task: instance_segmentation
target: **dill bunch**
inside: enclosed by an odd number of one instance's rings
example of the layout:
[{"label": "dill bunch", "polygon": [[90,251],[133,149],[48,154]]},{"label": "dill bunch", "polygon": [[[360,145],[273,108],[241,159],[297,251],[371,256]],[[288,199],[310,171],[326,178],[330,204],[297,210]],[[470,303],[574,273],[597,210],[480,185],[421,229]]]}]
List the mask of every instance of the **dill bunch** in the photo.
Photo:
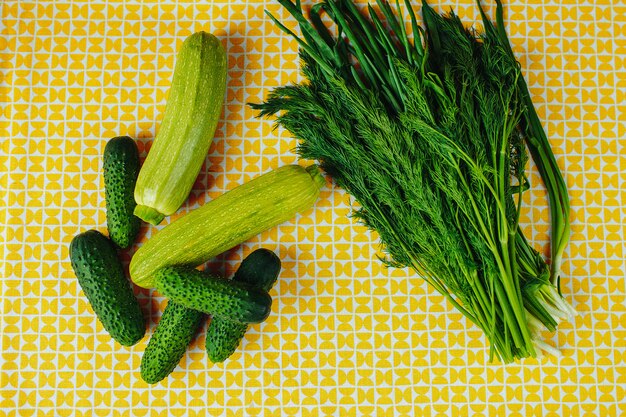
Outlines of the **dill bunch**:
[{"label": "dill bunch", "polygon": [[[508,362],[554,350],[540,338],[540,329],[555,330],[560,320],[573,313],[560,294],[546,262],[523,236],[519,223],[522,194],[529,186],[525,171],[528,160],[526,144],[533,134],[532,154],[545,154],[545,143],[537,138],[537,126],[529,122],[529,96],[518,64],[505,37],[482,15],[489,25],[483,34],[465,26],[455,13],[440,15],[423,2],[424,29],[418,25],[413,9],[406,3],[413,40],[399,14],[401,9],[398,1],[394,10],[385,0],[376,2],[382,18],[369,4],[365,14],[350,0],[327,0],[314,5],[306,19],[299,1],[278,0],[300,24],[301,38],[272,16],[275,23],[299,42],[304,83],[274,88],[264,103],[251,105],[263,116],[275,115],[277,123],[300,140],[297,150],[301,158],[319,160],[323,169],[360,204],[353,216],[378,234],[387,256],[383,261],[391,267],[411,267],[471,321],[483,330],[490,342],[490,358]],[[336,36],[323,23],[321,14],[326,12],[336,27]],[[544,171],[561,179],[559,170],[543,164]]]}]

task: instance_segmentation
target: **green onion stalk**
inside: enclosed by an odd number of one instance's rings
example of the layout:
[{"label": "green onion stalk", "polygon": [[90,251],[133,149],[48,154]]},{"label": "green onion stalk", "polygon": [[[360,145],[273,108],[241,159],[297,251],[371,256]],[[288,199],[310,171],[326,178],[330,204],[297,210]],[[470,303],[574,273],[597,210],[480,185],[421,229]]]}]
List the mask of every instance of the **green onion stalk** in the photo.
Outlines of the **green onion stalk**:
[{"label": "green onion stalk", "polygon": [[[550,210],[551,227],[550,248],[551,257],[549,274],[546,273],[544,264],[538,252],[529,245],[522,232],[518,229],[518,241],[523,250],[518,262],[525,268],[535,260],[535,268],[524,281],[526,308],[530,310],[530,316],[541,317],[542,326],[533,326],[535,334],[544,329],[553,332],[561,320],[570,320],[577,314],[573,307],[562,297],[560,282],[560,273],[564,251],[569,241],[570,233],[570,204],[566,185],[546,134],[535,108],[526,82],[523,77],[519,77],[517,83],[524,110],[520,125],[520,129],[547,191]],[[500,0],[496,0],[496,25],[489,19],[478,2],[486,36],[499,43],[510,56],[515,59],[504,25],[504,10]],[[547,344],[542,344],[543,349],[554,353]]]}]

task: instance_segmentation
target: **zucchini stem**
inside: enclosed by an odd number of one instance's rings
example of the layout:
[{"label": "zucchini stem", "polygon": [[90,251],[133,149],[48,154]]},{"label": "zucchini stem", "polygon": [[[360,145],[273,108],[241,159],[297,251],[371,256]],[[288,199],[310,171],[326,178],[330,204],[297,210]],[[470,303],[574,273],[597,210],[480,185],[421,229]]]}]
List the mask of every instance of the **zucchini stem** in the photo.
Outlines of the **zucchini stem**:
[{"label": "zucchini stem", "polygon": [[165,217],[165,215],[161,213],[154,208],[142,205],[137,205],[134,210],[134,215],[153,225],[158,225]]}]

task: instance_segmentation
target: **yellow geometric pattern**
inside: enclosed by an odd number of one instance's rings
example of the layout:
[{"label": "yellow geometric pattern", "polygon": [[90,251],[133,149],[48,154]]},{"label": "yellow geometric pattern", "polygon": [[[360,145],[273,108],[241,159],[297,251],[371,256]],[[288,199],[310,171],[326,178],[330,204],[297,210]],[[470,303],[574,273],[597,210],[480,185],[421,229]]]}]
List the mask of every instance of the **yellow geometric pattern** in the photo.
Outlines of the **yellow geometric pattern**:
[{"label": "yellow geometric pattern", "polygon": [[[0,8],[0,416],[525,416],[566,417],[626,416],[626,260],[626,5],[622,0],[506,1],[507,27],[568,184],[572,206],[572,237],[563,266],[563,293],[579,312],[574,322],[564,324],[549,341],[564,354],[506,366],[489,364],[484,336],[408,270],[386,270],[376,259],[376,237],[347,217],[350,201],[344,192],[329,184],[314,209],[218,257],[206,267],[229,276],[245,254],[262,245],[278,252],[285,266],[273,291],[273,311],[267,322],[252,327],[238,351],[225,364],[209,364],[201,331],[178,368],[167,379],[151,388],[139,376],[139,362],[165,302],[150,291],[138,290],[142,308],[150,318],[149,334],[136,346],[127,349],[113,342],[100,325],[79,288],[68,260],[68,244],[74,235],[91,228],[106,231],[101,157],[107,138],[125,134],[139,140],[142,153],[159,128],[174,65],[175,54],[184,38],[197,30],[209,30],[222,40],[229,58],[228,97],[214,143],[188,204],[174,217],[269,169],[296,161],[293,138],[281,130],[272,131],[272,122],[258,120],[245,103],[261,100],[271,87],[298,80],[297,44],[277,29],[263,13],[266,8],[283,19],[288,17],[274,0],[182,2],[92,1],[3,1]],[[548,213],[542,191],[533,190],[523,217],[527,233],[538,246],[548,242]],[[478,17],[473,0],[461,0],[444,2],[469,20]],[[122,254],[127,265],[133,250]],[[143,242],[152,232],[144,226]]]}]

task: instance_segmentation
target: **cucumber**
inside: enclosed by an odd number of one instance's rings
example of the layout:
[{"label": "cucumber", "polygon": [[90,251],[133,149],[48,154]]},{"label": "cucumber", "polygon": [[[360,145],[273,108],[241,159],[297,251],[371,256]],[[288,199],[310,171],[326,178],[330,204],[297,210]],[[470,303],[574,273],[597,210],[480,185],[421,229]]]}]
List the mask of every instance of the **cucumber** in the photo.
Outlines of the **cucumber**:
[{"label": "cucumber", "polygon": [[250,285],[218,278],[189,267],[166,267],[156,272],[156,288],[165,297],[188,308],[198,310],[210,315],[242,323],[259,323],[267,318],[271,310],[271,299],[268,292]]},{"label": "cucumber", "polygon": [[225,52],[219,40],[211,34],[204,32],[197,32],[185,39],[178,53],[170,90],[160,128],[140,172],[135,191],[136,207],[135,214],[145,221],[155,225],[161,222],[164,217],[174,213],[186,200],[205,160],[215,132],[222,109],[226,88],[227,61]]},{"label": "cucumber", "polygon": [[110,238],[119,248],[127,248],[133,244],[139,230],[141,221],[133,213],[136,205],[134,197],[134,190],[140,166],[139,155],[135,141],[126,135],[110,139],[105,146],[104,155],[104,163],[103,170],[105,191],[107,226]]},{"label": "cucumber", "polygon": [[307,168],[297,165],[286,165],[259,176],[235,188],[172,222],[154,235],[134,254],[130,264],[131,279],[139,286],[152,289],[156,271],[166,266],[183,265],[196,267],[258,234],[290,219],[313,206],[325,181],[317,165],[312,165]]},{"label": "cucumber", "polygon": [[[255,286],[268,292],[276,281],[281,268],[281,262],[277,255],[268,249],[261,248],[249,254],[243,261],[231,281],[239,282]],[[224,361],[236,351],[248,328],[248,324],[235,322],[215,316],[211,320],[207,330],[205,346],[209,359],[215,363]]]},{"label": "cucumber", "polygon": [[122,265],[117,256],[116,248],[108,238],[96,230],[89,230],[74,237],[69,248],[71,264],[83,291],[100,322],[113,339],[125,346],[132,346],[142,339],[145,333],[145,321],[140,307],[129,280],[125,277]]},{"label": "cucumber", "polygon": [[193,337],[202,323],[205,315],[201,312],[187,308],[170,300],[164,310],[156,328],[142,356],[140,367],[140,373],[143,380],[150,384],[154,384],[166,378],[176,367],[185,353]]},{"label": "cucumber", "polygon": [[[204,313],[186,307],[169,299],[167,305],[142,357],[140,368],[142,379],[148,383],[153,384],[162,380],[172,372],[185,354],[186,350],[205,317]],[[273,252],[266,249],[260,249],[253,252],[243,260],[232,280],[256,286],[269,292],[276,279],[280,270],[280,260]],[[247,329],[249,325],[214,316],[209,327],[206,346],[209,357],[213,362],[223,361],[235,351]]]}]

